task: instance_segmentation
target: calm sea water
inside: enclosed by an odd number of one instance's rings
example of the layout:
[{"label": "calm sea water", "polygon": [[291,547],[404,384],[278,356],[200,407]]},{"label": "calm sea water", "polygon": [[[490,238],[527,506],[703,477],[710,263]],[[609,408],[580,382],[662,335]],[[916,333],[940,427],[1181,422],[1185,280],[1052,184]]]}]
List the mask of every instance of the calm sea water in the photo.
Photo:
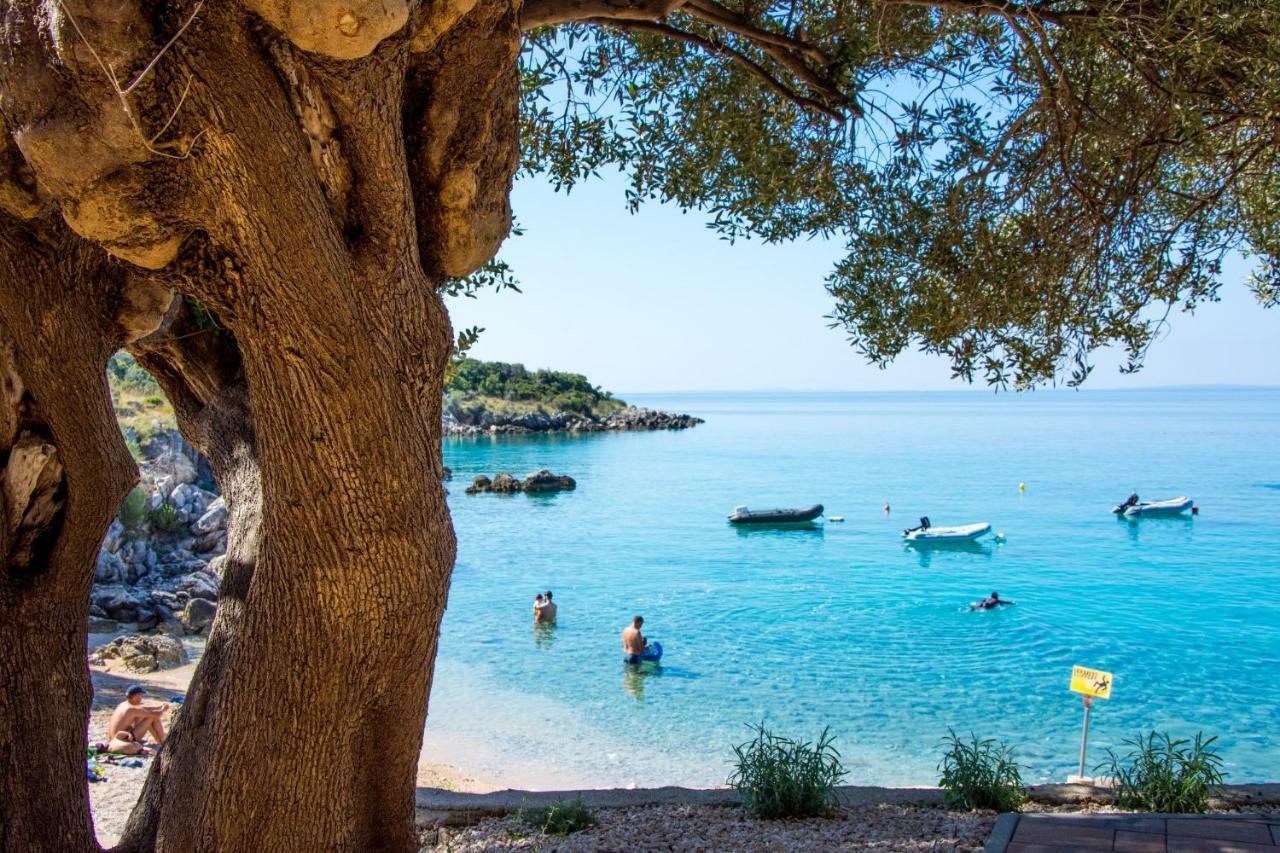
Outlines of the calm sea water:
[{"label": "calm sea water", "polygon": [[[939,740],[950,727],[1010,742],[1032,781],[1062,780],[1076,765],[1082,709],[1067,687],[1073,663],[1115,672],[1114,698],[1094,706],[1090,759],[1144,728],[1218,734],[1232,781],[1280,779],[1280,389],[1194,390],[1117,392],[688,395],[632,398],[632,402],[700,415],[707,423],[685,432],[452,440],[445,446],[460,553],[444,625],[424,752],[504,783],[551,786],[721,785],[748,723],[763,720],[785,733],[811,738],[830,725],[854,783],[934,784]],[[810,531],[738,530],[724,520],[734,506],[806,505],[817,501],[847,520]],[[988,521],[1007,538],[968,550],[917,551],[902,545],[900,530],[926,513],[936,525]],[[576,492],[543,497],[462,494],[474,474],[542,469],[576,477]],[[667,651],[659,670],[630,672],[620,662],[619,632],[636,612]],[[1122,520],[1109,511],[1133,489],[1149,500],[1189,494],[1202,508],[1198,518]],[[553,588],[561,616],[554,632],[535,631],[529,611],[535,591]],[[994,590],[1019,604],[996,612],[969,612],[966,605]]]}]

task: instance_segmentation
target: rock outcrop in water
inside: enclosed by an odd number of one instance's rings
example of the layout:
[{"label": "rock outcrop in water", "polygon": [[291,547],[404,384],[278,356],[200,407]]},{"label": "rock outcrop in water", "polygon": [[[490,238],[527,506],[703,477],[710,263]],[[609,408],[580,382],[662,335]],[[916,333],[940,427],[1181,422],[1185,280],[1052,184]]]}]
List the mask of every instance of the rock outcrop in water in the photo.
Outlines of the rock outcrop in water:
[{"label": "rock outcrop in water", "polygon": [[550,493],[576,489],[576,480],[566,475],[557,475],[545,469],[527,475],[522,481],[507,473],[499,473],[492,479],[484,475],[477,476],[466,490],[466,494],[489,493],[510,494],[523,492],[531,494]]},{"label": "rock outcrop in water", "polygon": [[444,434],[456,436],[491,434],[511,434],[545,432],[588,432],[646,430],[677,430],[689,428],[703,423],[702,419],[685,414],[676,414],[640,407],[629,407],[607,415],[596,416],[567,412],[547,412],[539,410],[518,414],[493,413],[481,404],[449,406],[445,408],[442,419]]}]

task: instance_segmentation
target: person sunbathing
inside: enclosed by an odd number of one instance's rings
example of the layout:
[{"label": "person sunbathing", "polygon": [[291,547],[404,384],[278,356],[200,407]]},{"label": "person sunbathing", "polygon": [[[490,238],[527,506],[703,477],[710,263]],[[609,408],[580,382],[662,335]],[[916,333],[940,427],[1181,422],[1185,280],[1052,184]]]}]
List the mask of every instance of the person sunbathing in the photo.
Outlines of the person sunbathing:
[{"label": "person sunbathing", "polygon": [[141,685],[131,685],[126,692],[126,699],[117,706],[110,717],[107,728],[108,752],[131,755],[150,754],[151,750],[145,739],[149,734],[158,745],[164,742],[166,734],[161,719],[162,714],[169,708],[167,703],[143,704],[147,694]]}]

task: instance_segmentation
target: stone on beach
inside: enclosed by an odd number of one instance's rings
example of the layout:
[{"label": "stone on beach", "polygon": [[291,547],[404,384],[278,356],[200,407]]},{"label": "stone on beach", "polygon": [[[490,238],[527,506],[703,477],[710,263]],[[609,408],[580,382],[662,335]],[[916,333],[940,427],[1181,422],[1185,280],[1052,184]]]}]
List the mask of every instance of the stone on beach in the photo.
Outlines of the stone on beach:
[{"label": "stone on beach", "polygon": [[130,672],[143,673],[180,666],[187,662],[187,654],[179,640],[163,635],[131,635],[118,637],[94,650],[89,657],[89,663],[106,666],[111,661],[118,661]]}]

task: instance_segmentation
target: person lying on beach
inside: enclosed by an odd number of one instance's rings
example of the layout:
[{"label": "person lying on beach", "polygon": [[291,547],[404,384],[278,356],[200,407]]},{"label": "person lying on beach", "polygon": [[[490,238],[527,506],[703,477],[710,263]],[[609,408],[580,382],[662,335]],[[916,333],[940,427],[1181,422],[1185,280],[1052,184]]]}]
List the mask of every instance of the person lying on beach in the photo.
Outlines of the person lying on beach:
[{"label": "person lying on beach", "polygon": [[160,717],[169,707],[167,703],[144,704],[145,689],[139,685],[131,685],[126,692],[126,699],[117,706],[110,717],[107,728],[108,744],[107,751],[122,754],[149,754],[150,750],[144,739],[148,735],[154,738],[157,745],[163,743],[166,735]]},{"label": "person lying on beach", "polygon": [[641,657],[648,649],[648,643],[642,634],[640,630],[644,623],[643,617],[638,615],[633,618],[633,623],[622,631],[622,639],[624,654],[624,662],[630,664],[637,664],[641,662]]},{"label": "person lying on beach", "polygon": [[1005,600],[999,598],[998,592],[993,591],[990,597],[979,602],[970,605],[970,610],[989,610],[998,608],[998,607],[1007,605],[1011,606],[1017,603],[1016,602]]},{"label": "person lying on beach", "polygon": [[553,601],[553,594],[549,589],[544,596],[539,596],[542,601],[541,605],[535,605],[535,623],[555,623],[557,614],[557,606]]}]

